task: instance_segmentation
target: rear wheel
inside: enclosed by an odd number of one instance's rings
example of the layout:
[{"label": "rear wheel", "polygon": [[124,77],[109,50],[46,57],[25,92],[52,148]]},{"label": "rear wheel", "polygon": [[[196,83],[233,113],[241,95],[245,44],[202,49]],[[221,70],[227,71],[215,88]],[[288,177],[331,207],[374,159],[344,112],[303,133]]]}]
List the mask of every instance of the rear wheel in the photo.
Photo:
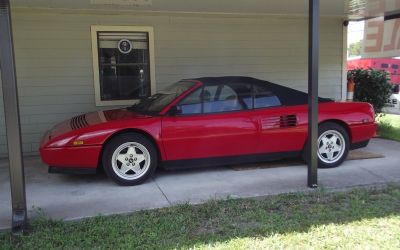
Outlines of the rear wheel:
[{"label": "rear wheel", "polygon": [[[339,166],[346,158],[348,154],[350,145],[349,142],[349,137],[346,129],[336,123],[328,122],[320,125],[319,128],[319,135],[317,143],[318,167],[321,168],[331,168]],[[303,152],[303,159],[307,160],[306,156],[309,151],[309,146],[307,145]]]},{"label": "rear wheel", "polygon": [[150,177],[152,176],[157,165],[158,158],[156,149],[152,142],[143,135],[136,133],[130,133],[128,134],[122,134],[115,137],[105,146],[102,158],[103,167],[106,173],[112,180],[118,184],[127,186],[140,184]]}]

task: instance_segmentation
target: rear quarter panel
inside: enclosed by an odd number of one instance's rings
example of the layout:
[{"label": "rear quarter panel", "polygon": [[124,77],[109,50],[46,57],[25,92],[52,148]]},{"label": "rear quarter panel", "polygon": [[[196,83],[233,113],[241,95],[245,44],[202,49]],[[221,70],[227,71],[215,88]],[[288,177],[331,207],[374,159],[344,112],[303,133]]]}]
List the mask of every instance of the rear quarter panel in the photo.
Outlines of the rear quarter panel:
[{"label": "rear quarter panel", "polygon": [[330,121],[337,121],[342,122],[346,124],[349,131],[350,140],[351,144],[363,141],[368,140],[375,135],[377,125],[375,121],[374,111],[371,105],[367,103],[359,102],[334,102],[330,103],[323,103],[319,105],[319,122]]},{"label": "rear quarter panel", "polygon": [[[375,135],[377,126],[375,122],[374,112],[371,105],[367,103],[357,102],[327,102],[318,104],[319,111],[318,116],[319,124],[330,121],[332,122],[336,122],[345,126],[349,133],[349,138],[351,144],[368,140]],[[302,150],[302,149],[306,142],[307,137],[308,113],[308,105],[300,105],[296,106],[291,106],[278,108],[273,112],[278,112],[281,114],[293,114],[297,115],[298,123],[296,129],[291,129],[291,135],[285,136],[283,129],[277,130],[276,142],[281,138],[282,140],[278,143],[284,150],[294,150],[293,146],[297,150]],[[300,144],[292,144],[294,136],[301,142]],[[291,140],[283,138],[291,138]]]}]

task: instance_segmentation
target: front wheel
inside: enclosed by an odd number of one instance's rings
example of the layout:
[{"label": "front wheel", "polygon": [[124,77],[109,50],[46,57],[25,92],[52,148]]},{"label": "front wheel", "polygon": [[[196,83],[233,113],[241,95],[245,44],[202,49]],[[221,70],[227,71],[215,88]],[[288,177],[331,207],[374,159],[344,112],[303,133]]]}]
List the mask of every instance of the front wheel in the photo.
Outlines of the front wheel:
[{"label": "front wheel", "polygon": [[[318,167],[321,168],[331,168],[339,166],[346,158],[348,154],[350,146],[348,133],[345,128],[336,123],[328,122],[320,125],[319,128],[319,135],[317,143]],[[308,144],[303,153],[303,158],[307,161],[306,155],[309,150]]]},{"label": "front wheel", "polygon": [[157,165],[158,158],[156,149],[152,142],[142,135],[135,133],[130,133],[128,134],[122,134],[115,137],[105,146],[102,158],[103,167],[107,175],[115,182],[120,185],[128,186],[140,184],[150,177],[154,172]]}]

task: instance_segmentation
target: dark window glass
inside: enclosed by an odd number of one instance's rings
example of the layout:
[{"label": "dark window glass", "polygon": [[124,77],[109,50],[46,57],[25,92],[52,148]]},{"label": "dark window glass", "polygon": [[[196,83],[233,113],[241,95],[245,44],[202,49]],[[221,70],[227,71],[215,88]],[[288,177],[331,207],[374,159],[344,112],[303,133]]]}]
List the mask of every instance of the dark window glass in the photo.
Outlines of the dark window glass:
[{"label": "dark window glass", "polygon": [[186,97],[177,105],[177,109],[180,110],[181,115],[195,114],[199,114],[203,111],[202,110],[201,104],[202,106],[201,95],[203,90],[204,89],[200,88],[190,94]]},{"label": "dark window glass", "polygon": [[223,111],[221,106],[217,104],[219,103],[218,96],[221,91],[221,86],[216,85],[214,86],[208,86],[204,87],[204,91],[202,96],[203,102],[203,112],[206,113],[212,113],[219,112]]},{"label": "dark window glass", "polygon": [[107,101],[112,100],[120,100],[139,99],[150,95],[150,73],[148,35],[146,32],[98,32],[99,71],[100,82],[101,100]]},{"label": "dark window glass", "polygon": [[234,111],[243,110],[252,108],[251,93],[251,85],[246,83],[233,83],[229,84],[216,86],[205,86],[203,96],[204,103],[203,109],[204,113],[214,113]]},{"label": "dark window glass", "polygon": [[382,66],[380,67],[384,68],[388,68],[389,65],[385,63],[384,63],[380,65]]},{"label": "dark window glass", "polygon": [[400,85],[393,85],[393,94],[399,94],[399,87]]},{"label": "dark window glass", "polygon": [[396,64],[393,64],[391,65],[392,69],[398,69],[400,67]]},{"label": "dark window glass", "polygon": [[254,85],[253,87],[254,91],[254,108],[263,108],[270,107],[279,106],[282,104],[281,103],[278,97],[267,88],[267,86],[258,85]]},{"label": "dark window glass", "polygon": [[253,107],[252,87],[253,86],[249,83],[232,83],[227,85],[230,87],[237,93],[239,102],[243,108],[244,109],[252,109]]},{"label": "dark window glass", "polygon": [[225,112],[249,109],[252,109],[252,97],[251,84],[243,83],[233,83],[231,84],[206,86],[193,92],[186,97],[177,105],[177,109],[184,115],[192,114]]},{"label": "dark window glass", "polygon": [[161,111],[174,100],[183,93],[189,89],[194,86],[195,83],[191,82],[185,82],[181,81],[171,85],[163,90],[149,97],[144,98],[140,100],[140,102],[130,107],[130,111],[131,110],[141,113],[150,114],[157,114]]}]

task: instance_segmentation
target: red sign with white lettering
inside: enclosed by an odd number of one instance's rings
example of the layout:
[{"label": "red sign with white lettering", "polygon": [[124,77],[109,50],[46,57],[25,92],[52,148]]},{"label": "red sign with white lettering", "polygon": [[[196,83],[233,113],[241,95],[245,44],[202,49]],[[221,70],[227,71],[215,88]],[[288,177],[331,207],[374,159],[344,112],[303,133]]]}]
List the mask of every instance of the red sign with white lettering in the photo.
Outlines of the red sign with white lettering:
[{"label": "red sign with white lettering", "polygon": [[400,19],[395,19],[384,21],[383,17],[379,17],[365,21],[365,27],[362,57],[367,58],[390,57],[396,57],[400,56]]}]

